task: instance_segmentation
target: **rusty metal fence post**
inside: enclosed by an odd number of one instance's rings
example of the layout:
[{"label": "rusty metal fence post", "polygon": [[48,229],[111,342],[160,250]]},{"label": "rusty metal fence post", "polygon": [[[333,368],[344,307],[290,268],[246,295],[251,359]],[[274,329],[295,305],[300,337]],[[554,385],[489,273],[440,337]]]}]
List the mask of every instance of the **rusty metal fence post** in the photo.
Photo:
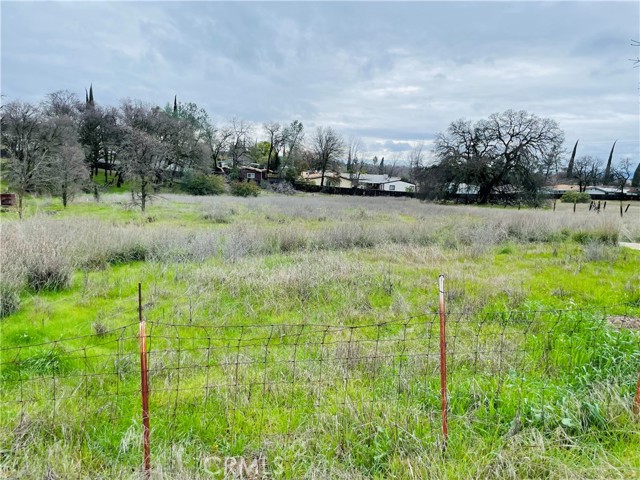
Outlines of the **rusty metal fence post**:
[{"label": "rusty metal fence post", "polygon": [[447,397],[447,382],[446,359],[446,318],[445,307],[444,284],[444,275],[439,275],[439,306],[440,328],[440,372],[441,394],[441,411],[443,442],[443,447],[446,449],[448,438]]},{"label": "rusty metal fence post", "polygon": [[140,282],[138,285],[138,302],[139,324],[140,358],[141,380],[142,411],[143,429],[144,472],[143,477],[149,480],[151,471],[150,452],[150,436],[149,415],[148,398],[149,394],[148,381],[147,353],[146,334],[146,322],[143,317],[142,310],[142,286]]}]

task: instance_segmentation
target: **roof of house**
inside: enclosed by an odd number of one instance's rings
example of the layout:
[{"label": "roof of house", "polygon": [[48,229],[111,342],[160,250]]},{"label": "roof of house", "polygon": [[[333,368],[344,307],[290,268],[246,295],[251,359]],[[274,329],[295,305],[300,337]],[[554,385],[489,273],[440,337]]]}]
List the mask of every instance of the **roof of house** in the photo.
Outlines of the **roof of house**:
[{"label": "roof of house", "polygon": [[555,185],[551,185],[545,188],[549,189],[547,190],[556,191],[570,191],[578,189],[578,185],[564,184],[559,184]]},{"label": "roof of house", "polygon": [[391,183],[402,182],[406,183],[410,185],[414,185],[413,183],[404,181],[399,177],[392,177],[386,174],[360,174],[359,176],[356,174],[348,175],[350,174],[342,174],[342,177],[346,179],[359,181],[359,183],[376,184],[384,184]]},{"label": "roof of house", "polygon": [[240,169],[242,170],[246,170],[255,172],[259,172],[261,173],[266,171],[266,169],[257,168],[255,167],[245,166],[241,166]]},{"label": "roof of house", "polygon": [[[322,172],[314,171],[304,171],[306,172],[302,172],[301,176],[306,179],[312,179],[321,178],[322,176]],[[339,176],[341,175],[336,172],[330,171],[325,171],[325,175],[324,173],[325,178],[336,178],[341,177]]]}]

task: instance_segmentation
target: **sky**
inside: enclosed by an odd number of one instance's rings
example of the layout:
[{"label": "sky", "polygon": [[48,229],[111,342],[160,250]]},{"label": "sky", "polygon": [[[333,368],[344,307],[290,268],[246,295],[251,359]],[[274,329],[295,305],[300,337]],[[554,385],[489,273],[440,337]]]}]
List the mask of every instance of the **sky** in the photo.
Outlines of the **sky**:
[{"label": "sky", "polygon": [[631,39],[640,39],[640,2],[481,2],[204,2],[1,2],[1,62],[0,87],[4,102],[16,99],[39,102],[50,92],[67,88],[84,98],[84,89],[92,83],[97,103],[116,105],[124,98],[134,98],[163,106],[177,95],[179,101],[198,103],[219,123],[235,117],[255,124],[254,133],[260,138],[263,122],[302,120],[308,135],[318,126],[332,126],[346,138],[360,138],[364,155],[401,159],[421,140],[428,149],[436,134],[458,119],[477,120],[507,109],[524,110],[556,120],[565,133],[568,152],[579,138],[578,155],[595,155],[605,161],[613,142],[617,140],[614,161],[629,156],[635,166],[640,158],[640,70],[629,60],[640,56],[640,48],[631,46]]}]

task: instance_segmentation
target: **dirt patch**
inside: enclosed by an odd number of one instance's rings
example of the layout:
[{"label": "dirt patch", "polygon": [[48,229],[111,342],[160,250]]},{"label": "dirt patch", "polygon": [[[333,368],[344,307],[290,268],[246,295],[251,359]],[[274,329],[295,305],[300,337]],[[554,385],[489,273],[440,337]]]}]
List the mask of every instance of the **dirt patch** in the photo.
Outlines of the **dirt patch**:
[{"label": "dirt patch", "polygon": [[612,316],[608,318],[608,322],[613,326],[617,328],[624,328],[636,330],[640,330],[640,318],[631,317],[625,316]]}]

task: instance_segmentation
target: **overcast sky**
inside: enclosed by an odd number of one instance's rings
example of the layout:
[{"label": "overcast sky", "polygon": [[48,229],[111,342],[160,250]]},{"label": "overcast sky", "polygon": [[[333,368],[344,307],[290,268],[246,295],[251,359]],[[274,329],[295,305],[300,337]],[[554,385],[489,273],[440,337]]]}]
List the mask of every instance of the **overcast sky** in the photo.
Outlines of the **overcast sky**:
[{"label": "overcast sky", "polygon": [[336,127],[345,137],[360,136],[369,155],[402,156],[419,140],[428,142],[457,118],[478,119],[506,109],[522,109],[557,120],[566,133],[567,150],[580,138],[579,154],[594,154],[605,160],[613,140],[618,140],[614,160],[629,156],[638,163],[640,136],[639,104],[640,71],[628,60],[640,55],[640,49],[631,46],[631,39],[640,39],[640,2],[490,2],[332,3],[76,2],[53,3],[1,1],[1,90],[5,100],[41,101],[51,91],[67,89],[84,96],[84,88],[93,83],[96,102],[117,105],[125,96],[164,105],[177,94],[180,101],[194,101],[220,121],[236,116],[259,125],[266,121],[288,122],[300,118],[308,131],[319,125]]}]

